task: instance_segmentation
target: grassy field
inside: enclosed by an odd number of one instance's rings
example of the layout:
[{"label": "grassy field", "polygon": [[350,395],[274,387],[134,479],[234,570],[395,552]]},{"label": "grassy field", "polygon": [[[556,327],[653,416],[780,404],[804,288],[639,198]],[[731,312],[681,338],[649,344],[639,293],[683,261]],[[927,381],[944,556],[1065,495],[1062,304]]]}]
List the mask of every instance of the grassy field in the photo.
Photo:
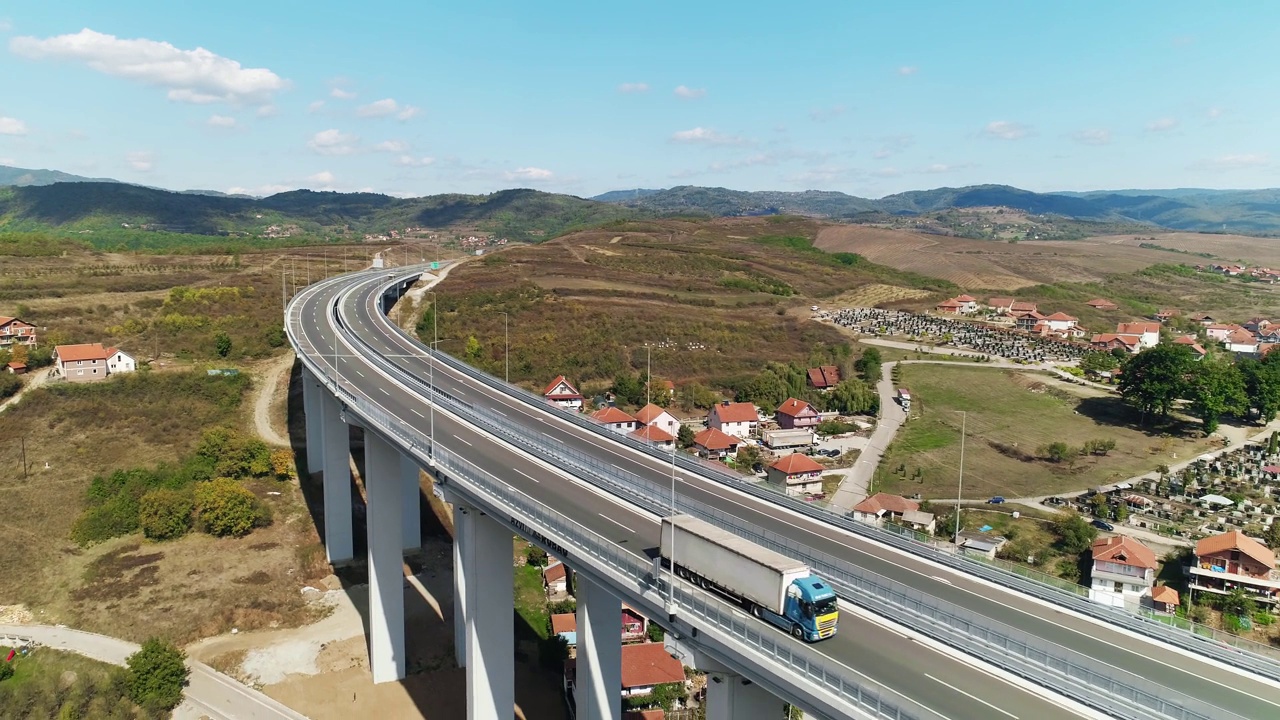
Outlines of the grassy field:
[{"label": "grassy field", "polygon": [[773,217],[696,221],[673,220],[615,223],[604,229],[574,233],[536,246],[514,247],[457,268],[441,286],[439,330],[443,350],[462,356],[469,336],[475,335],[480,345],[471,362],[493,373],[504,371],[504,312],[509,313],[512,380],[540,388],[561,372],[584,384],[607,383],[621,370],[642,371],[647,361],[645,343],[652,343],[653,375],[680,383],[695,380],[714,385],[727,378],[759,371],[766,361],[808,361],[815,347],[845,342],[836,329],[808,321],[807,307],[820,298],[833,298],[860,287],[875,285],[879,294],[898,287],[909,297],[917,284],[945,289],[945,284],[848,258],[848,264],[809,245],[822,225],[802,218]]},{"label": "grassy field", "polygon": [[[1210,447],[1207,441],[1182,439],[1136,428],[1136,416],[1114,396],[1086,391],[1039,374],[959,365],[908,365],[903,367],[901,384],[911,388],[914,400],[910,419],[890,447],[875,474],[875,489],[909,495],[919,492],[926,498],[955,498],[959,467],[962,411],[967,411],[964,475],[964,498],[1015,497],[1049,495],[1120,480],[1199,453]],[[1073,464],[1055,464],[1039,458],[1040,447],[1059,440],[1075,448],[1092,438],[1114,438],[1117,447],[1104,457],[1081,457]]]},{"label": "grassy field", "polygon": [[[0,683],[0,718],[7,720],[45,720],[49,718],[90,718],[106,720],[144,718],[148,716],[127,698],[121,680],[124,669],[67,652],[46,648],[38,648],[28,656],[16,656],[13,662],[14,676]],[[0,659],[8,655],[10,648],[0,645]]]}]

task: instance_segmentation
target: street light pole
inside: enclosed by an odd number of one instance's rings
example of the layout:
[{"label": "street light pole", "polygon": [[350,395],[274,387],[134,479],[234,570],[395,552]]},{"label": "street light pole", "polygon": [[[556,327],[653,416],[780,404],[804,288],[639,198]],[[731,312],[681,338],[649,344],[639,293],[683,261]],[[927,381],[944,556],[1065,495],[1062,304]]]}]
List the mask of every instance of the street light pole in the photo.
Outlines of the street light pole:
[{"label": "street light pole", "polygon": [[509,313],[504,311],[499,311],[504,317],[504,354],[505,376],[505,380],[509,385]]},{"label": "street light pole", "polygon": [[953,539],[953,543],[958,544],[958,535],[961,524],[961,505],[963,482],[963,475],[965,444],[967,413],[966,411],[959,411],[962,416],[962,429],[960,449],[960,461],[958,487],[956,505],[956,514]]},{"label": "street light pole", "polygon": [[434,410],[436,405],[434,379],[435,356],[438,340],[438,309],[437,295],[435,291],[427,291],[432,297],[433,331],[433,338],[431,347],[429,348],[430,356],[429,384],[431,391],[429,430],[430,443],[428,459],[431,466],[435,468],[434,445]]},{"label": "street light pole", "polygon": [[646,380],[646,405],[651,404],[651,346],[646,342],[647,357]]}]

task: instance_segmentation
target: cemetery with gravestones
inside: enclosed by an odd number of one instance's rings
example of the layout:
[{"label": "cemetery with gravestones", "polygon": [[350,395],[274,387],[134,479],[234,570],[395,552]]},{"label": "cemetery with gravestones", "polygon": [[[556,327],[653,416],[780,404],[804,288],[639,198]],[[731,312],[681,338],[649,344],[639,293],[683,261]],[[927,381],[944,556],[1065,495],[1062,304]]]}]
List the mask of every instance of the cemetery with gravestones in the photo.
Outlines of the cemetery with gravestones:
[{"label": "cemetery with gravestones", "polygon": [[980,355],[1030,363],[1057,362],[1079,360],[1089,349],[1088,345],[1050,338],[1039,337],[1016,329],[991,326],[975,322],[887,309],[858,307],[839,310],[830,315],[834,322],[862,335],[938,345],[970,350]]}]

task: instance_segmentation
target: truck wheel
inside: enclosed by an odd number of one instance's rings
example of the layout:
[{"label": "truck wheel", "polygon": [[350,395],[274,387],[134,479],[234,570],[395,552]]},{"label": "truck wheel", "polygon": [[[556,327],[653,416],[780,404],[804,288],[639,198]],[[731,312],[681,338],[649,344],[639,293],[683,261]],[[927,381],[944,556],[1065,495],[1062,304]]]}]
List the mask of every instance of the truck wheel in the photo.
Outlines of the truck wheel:
[{"label": "truck wheel", "polygon": [[797,624],[793,624],[792,631],[793,636],[799,639],[804,639],[804,633],[802,628]]},{"label": "truck wheel", "polygon": [[763,612],[761,606],[756,604],[752,604],[750,610],[751,614],[758,619],[763,619]]},{"label": "truck wheel", "polygon": [[701,589],[705,591],[710,589],[710,584],[705,577],[698,577],[698,584]]}]

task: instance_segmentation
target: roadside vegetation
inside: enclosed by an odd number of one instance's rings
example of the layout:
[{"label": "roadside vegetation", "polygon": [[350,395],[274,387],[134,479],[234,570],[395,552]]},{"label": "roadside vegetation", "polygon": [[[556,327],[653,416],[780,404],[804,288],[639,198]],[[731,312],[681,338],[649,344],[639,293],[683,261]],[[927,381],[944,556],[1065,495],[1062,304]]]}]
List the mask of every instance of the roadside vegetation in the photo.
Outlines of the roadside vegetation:
[{"label": "roadside vegetation", "polygon": [[0,716],[8,720],[36,720],[90,718],[97,720],[134,720],[167,717],[167,712],[150,712],[133,702],[128,691],[127,673],[124,669],[67,652],[41,647],[24,654],[17,654],[11,663],[2,662],[12,649],[0,644],[0,669],[0,681]]}]

